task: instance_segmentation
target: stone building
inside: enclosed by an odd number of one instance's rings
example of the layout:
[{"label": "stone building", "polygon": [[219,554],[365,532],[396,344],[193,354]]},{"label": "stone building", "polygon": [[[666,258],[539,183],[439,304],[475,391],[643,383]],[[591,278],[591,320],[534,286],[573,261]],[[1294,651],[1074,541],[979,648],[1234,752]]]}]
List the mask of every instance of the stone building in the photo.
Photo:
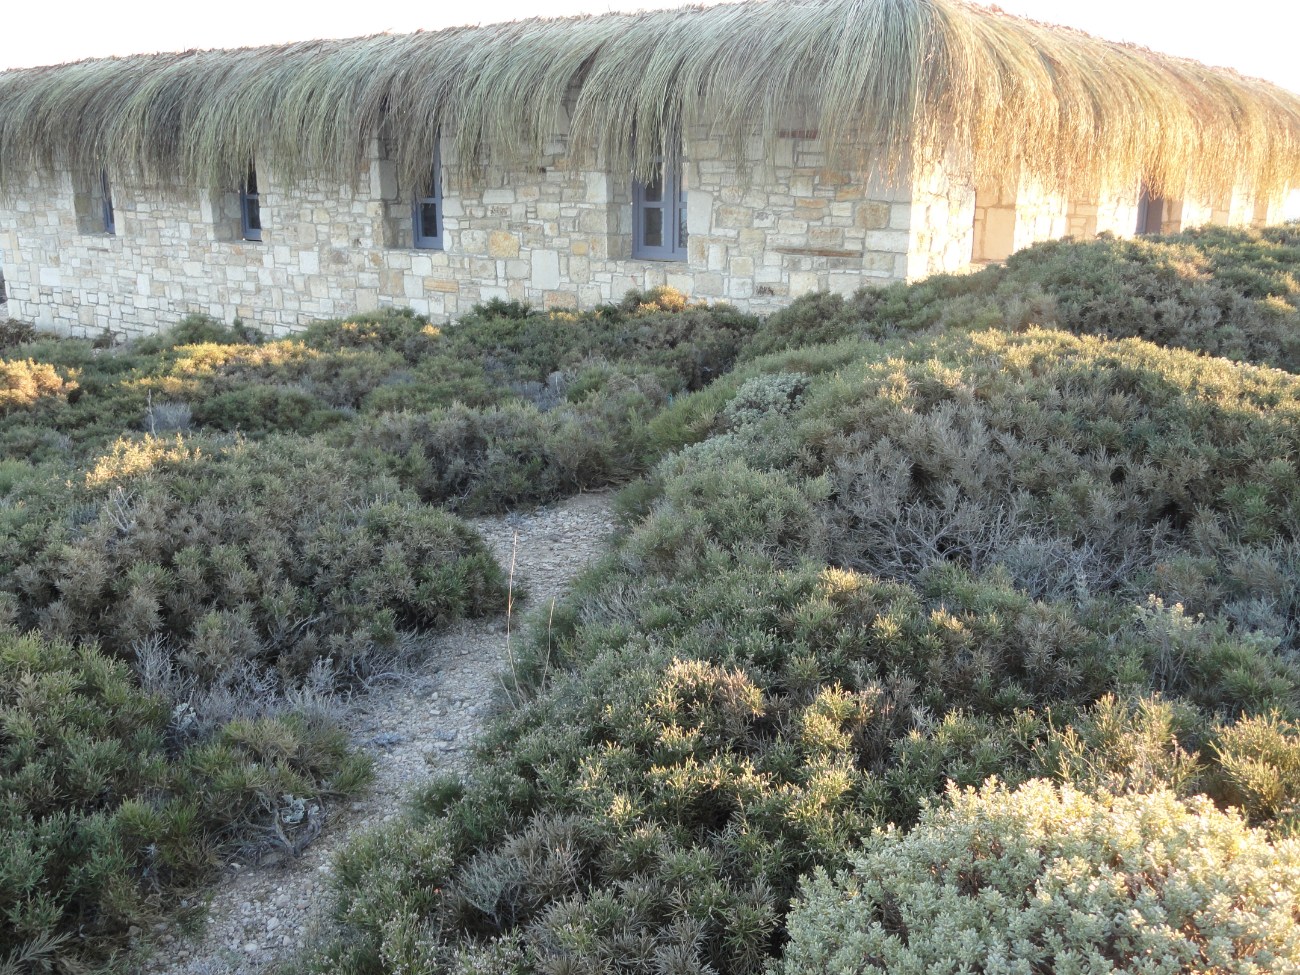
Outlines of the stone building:
[{"label": "stone building", "polygon": [[995,261],[1034,241],[1060,236],[1170,231],[1202,223],[1258,225],[1275,220],[1287,183],[1300,183],[1300,98],[1260,81],[950,0],[752,0],[713,8],[547,21],[265,48],[100,60],[0,74],[0,251],[10,316],[77,333],[147,333],[195,311],[277,330],[391,304],[446,320],[494,297],[544,308],[591,308],[634,289],[669,284],[692,296],[765,313],[814,289],[847,290]]}]

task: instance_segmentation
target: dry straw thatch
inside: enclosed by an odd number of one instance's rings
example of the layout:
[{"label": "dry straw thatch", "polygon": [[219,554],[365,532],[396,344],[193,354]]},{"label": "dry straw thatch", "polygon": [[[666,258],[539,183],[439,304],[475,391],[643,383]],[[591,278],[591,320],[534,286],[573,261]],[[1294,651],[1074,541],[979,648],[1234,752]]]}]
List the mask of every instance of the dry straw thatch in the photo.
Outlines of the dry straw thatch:
[{"label": "dry straw thatch", "polygon": [[149,182],[177,180],[216,188],[236,185],[251,158],[282,177],[317,175],[355,182],[377,135],[390,134],[404,186],[422,182],[439,132],[476,168],[537,163],[556,132],[569,131],[572,161],[645,175],[664,146],[679,145],[687,127],[704,124],[736,151],[757,135],[770,150],[784,127],[817,128],[841,159],[864,154],[883,173],[948,160],[985,176],[1024,167],[1054,187],[1126,186],[1142,178],[1170,195],[1222,196],[1239,184],[1271,195],[1300,180],[1300,97],[1268,83],[952,0],[752,0],[707,8],[550,20],[258,48],[110,59],[0,73],[0,188],[12,189],[34,172],[61,166]]}]

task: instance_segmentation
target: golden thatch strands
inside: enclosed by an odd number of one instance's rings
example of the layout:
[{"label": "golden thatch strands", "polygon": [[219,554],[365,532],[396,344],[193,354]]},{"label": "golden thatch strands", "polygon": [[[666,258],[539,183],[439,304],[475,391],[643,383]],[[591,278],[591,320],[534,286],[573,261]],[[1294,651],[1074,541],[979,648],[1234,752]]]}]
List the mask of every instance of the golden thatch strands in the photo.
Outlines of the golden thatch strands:
[{"label": "golden thatch strands", "polygon": [[760,138],[770,152],[783,129],[818,129],[844,162],[869,163],[884,173],[948,160],[984,176],[1026,169],[1052,187],[1132,185],[1141,177],[1169,195],[1221,196],[1238,184],[1270,194],[1300,180],[1300,97],[1265,82],[950,0],[754,0],[709,8],[551,20],[259,48],[131,57],[0,73],[0,189],[11,189],[31,172],[61,165],[94,171],[106,163],[117,178],[230,187],[239,181],[251,157],[283,177],[314,175],[356,181],[375,137],[389,136],[405,186],[423,182],[439,131],[471,169],[536,162],[549,138],[568,127],[571,161],[646,175],[665,146],[678,145],[689,125],[704,124],[739,156],[748,139]]}]

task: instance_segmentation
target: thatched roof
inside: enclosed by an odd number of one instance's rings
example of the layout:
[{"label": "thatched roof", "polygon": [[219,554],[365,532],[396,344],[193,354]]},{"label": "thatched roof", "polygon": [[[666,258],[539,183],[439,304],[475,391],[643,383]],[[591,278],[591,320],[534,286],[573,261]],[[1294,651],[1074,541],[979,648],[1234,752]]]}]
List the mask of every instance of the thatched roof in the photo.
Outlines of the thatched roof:
[{"label": "thatched roof", "polygon": [[1131,186],[1140,176],[1172,193],[1220,194],[1239,181],[1277,194],[1286,182],[1300,183],[1300,97],[1268,83],[952,0],[754,0],[714,7],[550,20],[255,48],[107,59],[0,73],[0,189],[57,164],[145,180],[174,179],[215,187],[236,184],[251,158],[283,175],[318,174],[352,180],[386,121],[407,186],[423,178],[440,128],[461,156],[487,166],[534,160],[568,114],[576,159],[645,174],[662,146],[677,143],[685,126],[703,122],[735,148],[757,133],[773,144],[784,127],[816,128],[834,144],[868,146],[881,168],[929,163],[951,152],[972,153],[979,173],[1000,174],[1022,164],[1054,185],[1083,185],[1105,176]]}]

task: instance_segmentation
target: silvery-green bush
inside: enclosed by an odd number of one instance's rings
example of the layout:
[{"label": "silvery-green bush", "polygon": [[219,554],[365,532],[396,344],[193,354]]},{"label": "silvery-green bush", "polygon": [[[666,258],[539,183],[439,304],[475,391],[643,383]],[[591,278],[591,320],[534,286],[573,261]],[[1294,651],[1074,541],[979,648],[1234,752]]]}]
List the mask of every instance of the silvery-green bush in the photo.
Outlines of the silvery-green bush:
[{"label": "silvery-green bush", "polygon": [[833,879],[821,870],[805,881],[788,923],[791,942],[775,971],[785,975],[887,972],[892,975],[980,972],[991,975],[1138,973],[1272,973],[1300,971],[1300,842],[1271,839],[1203,798],[1182,801],[1165,791],[1113,796],[1032,780],[1013,792],[994,780],[979,790],[951,791],[946,804],[931,807],[912,831],[883,830],[870,837],[851,871]]}]

